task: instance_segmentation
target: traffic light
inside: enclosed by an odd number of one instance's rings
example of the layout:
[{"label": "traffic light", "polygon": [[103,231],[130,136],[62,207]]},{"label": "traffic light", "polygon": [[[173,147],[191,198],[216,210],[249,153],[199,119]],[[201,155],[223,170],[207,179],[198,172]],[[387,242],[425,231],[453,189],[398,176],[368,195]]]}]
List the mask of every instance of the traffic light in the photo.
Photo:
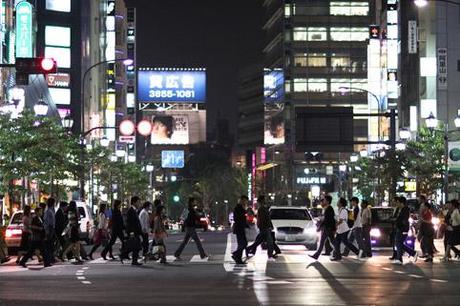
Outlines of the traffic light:
[{"label": "traffic light", "polygon": [[29,75],[34,74],[49,74],[57,72],[57,63],[54,59],[50,58],[39,57],[37,58],[16,58],[15,69],[16,67],[16,79],[18,85],[28,85],[28,79]]}]

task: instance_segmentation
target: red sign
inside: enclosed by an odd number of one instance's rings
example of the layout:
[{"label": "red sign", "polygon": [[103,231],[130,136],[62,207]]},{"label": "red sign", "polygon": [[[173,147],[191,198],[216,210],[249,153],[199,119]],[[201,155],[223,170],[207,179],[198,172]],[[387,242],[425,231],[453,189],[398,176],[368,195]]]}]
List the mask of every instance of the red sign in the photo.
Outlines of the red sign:
[{"label": "red sign", "polygon": [[70,74],[62,73],[58,73],[60,74],[50,74],[46,75],[46,78],[48,86],[53,87],[69,87],[70,85]]}]

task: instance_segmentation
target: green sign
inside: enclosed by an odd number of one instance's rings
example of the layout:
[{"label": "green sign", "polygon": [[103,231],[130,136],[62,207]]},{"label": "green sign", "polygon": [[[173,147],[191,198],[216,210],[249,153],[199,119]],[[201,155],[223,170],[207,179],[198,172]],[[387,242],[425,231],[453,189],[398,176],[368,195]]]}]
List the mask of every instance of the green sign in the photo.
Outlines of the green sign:
[{"label": "green sign", "polygon": [[22,1],[16,5],[16,57],[23,58],[29,58],[33,57],[33,48],[32,25],[32,18],[33,8],[31,4],[26,1]]},{"label": "green sign", "polygon": [[453,142],[449,142],[449,150],[448,154],[449,170],[451,172],[456,172],[460,171],[460,143],[459,141],[455,141]]}]

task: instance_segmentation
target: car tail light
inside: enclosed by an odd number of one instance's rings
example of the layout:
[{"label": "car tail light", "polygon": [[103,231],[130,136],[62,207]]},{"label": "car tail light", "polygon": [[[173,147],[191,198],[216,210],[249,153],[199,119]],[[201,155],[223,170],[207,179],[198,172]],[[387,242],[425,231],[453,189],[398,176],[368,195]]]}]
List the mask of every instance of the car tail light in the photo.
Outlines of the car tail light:
[{"label": "car tail light", "polygon": [[18,236],[22,235],[22,230],[20,229],[7,229],[5,233],[5,237],[8,238],[10,238],[14,236]]}]

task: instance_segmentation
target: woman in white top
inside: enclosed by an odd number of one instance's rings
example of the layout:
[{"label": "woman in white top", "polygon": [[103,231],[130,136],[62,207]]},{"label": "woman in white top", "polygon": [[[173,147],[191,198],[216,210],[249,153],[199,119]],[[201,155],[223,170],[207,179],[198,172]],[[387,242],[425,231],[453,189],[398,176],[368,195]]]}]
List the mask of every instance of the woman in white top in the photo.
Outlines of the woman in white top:
[{"label": "woman in white top", "polygon": [[105,214],[106,206],[103,202],[100,206],[98,215],[97,220],[98,221],[97,228],[94,238],[94,245],[89,254],[88,255],[90,259],[93,259],[93,253],[97,250],[99,246],[106,243],[108,239],[108,230],[107,232],[108,225],[107,218]]},{"label": "woman in white top", "polygon": [[334,243],[335,247],[334,248],[334,257],[330,260],[337,261],[342,259],[341,251],[340,253],[342,243],[350,250],[357,255],[358,259],[362,255],[362,251],[358,250],[355,246],[348,241],[348,235],[350,230],[347,223],[348,219],[348,212],[346,208],[348,202],[344,198],[340,198],[337,203],[339,212],[337,218],[338,218],[337,223],[337,233]]}]

